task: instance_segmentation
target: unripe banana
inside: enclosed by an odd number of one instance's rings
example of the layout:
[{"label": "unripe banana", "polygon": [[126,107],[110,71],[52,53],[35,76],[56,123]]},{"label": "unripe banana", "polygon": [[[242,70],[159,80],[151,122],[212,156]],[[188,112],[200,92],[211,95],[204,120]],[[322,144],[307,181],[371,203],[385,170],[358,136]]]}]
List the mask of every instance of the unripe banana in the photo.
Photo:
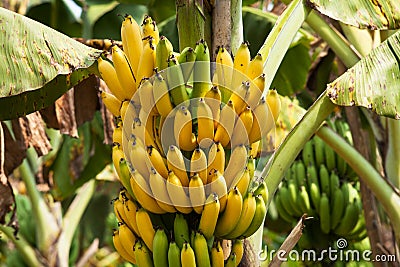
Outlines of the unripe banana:
[{"label": "unripe banana", "polygon": [[204,40],[200,40],[196,45],[195,49],[196,59],[193,75],[194,84],[193,85],[193,89],[191,94],[191,98],[195,98],[204,97],[207,91],[209,91],[211,87],[210,58],[209,48]]},{"label": "unripe banana", "polygon": [[325,193],[328,197],[329,199],[331,190],[330,189],[330,177],[329,172],[325,165],[323,163],[319,168],[319,172],[320,184],[321,192]]},{"label": "unripe banana", "polygon": [[326,145],[325,144],[324,149],[325,154],[326,162],[325,160],[326,167],[328,170],[330,172],[336,169],[336,156],[334,151],[330,146]]},{"label": "unripe banana", "polygon": [[224,256],[223,249],[219,240],[215,241],[214,241],[213,247],[211,249],[211,266],[214,267],[223,267],[224,265]]},{"label": "unripe banana", "polygon": [[269,90],[266,100],[269,106],[275,122],[277,121],[281,108],[281,102],[280,97],[278,93],[275,89],[270,89],[272,90]]},{"label": "unripe banana", "polygon": [[158,27],[157,27],[156,23],[150,16],[146,15],[144,18],[141,26],[142,30],[142,39],[145,39],[151,36],[154,40],[155,45],[157,45],[160,39]]},{"label": "unripe banana", "polygon": [[139,25],[133,18],[132,16],[128,15],[125,18],[121,28],[121,35],[123,46],[124,52],[127,54],[133,73],[137,73],[137,70],[141,54],[143,49],[142,44],[141,30]]},{"label": "unripe banana", "polygon": [[232,187],[232,185],[233,181],[242,175],[245,169],[247,162],[248,157],[247,152],[247,148],[243,145],[237,145],[233,150],[226,168],[224,172],[224,175],[228,189]]},{"label": "unripe banana", "polygon": [[196,56],[194,49],[191,47],[185,47],[181,52],[179,57],[178,62],[181,67],[184,79],[186,85],[193,71],[194,66],[195,62]]},{"label": "unripe banana", "polygon": [[206,103],[210,108],[212,112],[214,123],[214,129],[216,129],[218,122],[220,118],[221,96],[221,92],[218,86],[213,86],[205,95],[204,99]]},{"label": "unripe banana", "polygon": [[215,170],[216,170],[221,174],[225,173],[224,172],[225,166],[225,151],[221,143],[218,142],[213,144],[212,145],[209,150],[208,157],[208,164],[207,170],[208,176],[207,183],[211,182],[214,171]]},{"label": "unripe banana", "polygon": [[318,136],[314,136],[313,138],[313,142],[315,155],[315,162],[317,167],[321,166],[320,165],[325,163],[325,144],[323,140],[319,137]]},{"label": "unripe banana", "polygon": [[210,262],[210,254],[209,256],[207,241],[204,235],[200,232],[196,232],[194,238],[193,247],[194,253],[195,251],[196,266],[199,267],[211,267]]},{"label": "unripe banana", "polygon": [[217,193],[211,193],[208,197],[205,203],[203,211],[201,214],[198,230],[205,236],[207,240],[210,240],[213,236],[214,232],[217,222],[220,210],[220,204]]},{"label": "unripe banana", "polygon": [[193,152],[191,159],[190,166],[190,175],[192,176],[196,174],[196,172],[201,179],[203,184],[203,185],[207,184],[207,179],[208,175],[207,168],[207,157],[205,153],[202,149],[198,148],[196,148]]},{"label": "unripe banana", "polygon": [[139,208],[136,213],[136,220],[139,232],[141,236],[141,238],[149,249],[152,251],[153,249],[153,242],[155,234],[155,231],[149,213],[143,208]]},{"label": "unripe banana", "polygon": [[236,147],[236,146],[241,144],[244,145],[249,145],[249,139],[248,139],[253,123],[253,114],[251,109],[248,105],[242,112],[239,116],[238,120],[236,121],[231,142],[232,147]]},{"label": "unripe banana", "polygon": [[299,204],[303,213],[307,213],[308,215],[312,215],[312,212],[310,200],[307,190],[305,186],[301,186],[300,189],[300,194],[298,194]]},{"label": "unripe banana", "polygon": [[331,216],[331,229],[335,229],[338,224],[342,220],[344,211],[345,210],[344,201],[342,190],[340,188],[336,188],[331,196],[331,204],[332,208],[330,218]]},{"label": "unripe banana", "polygon": [[275,196],[274,199],[274,203],[275,201],[276,208],[280,217],[285,221],[289,223],[293,223],[294,219],[291,214],[288,213],[288,212],[283,206],[280,194],[279,195],[279,191]]},{"label": "unripe banana", "polygon": [[253,123],[250,131],[248,137],[250,143],[253,143],[259,140],[269,132],[275,125],[272,114],[267,103],[263,97],[253,111]]},{"label": "unripe banana", "polygon": [[166,183],[167,183],[167,180],[160,175],[154,168],[151,168],[150,173],[149,182],[153,197],[157,202],[158,206],[167,212],[173,213],[177,211],[176,210],[175,207],[171,204],[172,202],[169,196]]},{"label": "unripe banana", "polygon": [[196,136],[192,131],[192,117],[190,112],[185,105],[181,105],[178,109],[175,114],[174,121],[174,135],[176,143],[181,149],[186,151],[190,151],[194,150],[197,145],[197,140]]},{"label": "unripe banana", "polygon": [[153,75],[155,66],[156,52],[156,45],[155,38],[154,40],[152,36],[147,38],[143,39],[143,52],[142,52],[138,66],[136,78],[136,86],[138,89],[141,83],[143,78],[149,78]]},{"label": "unripe banana", "polygon": [[229,100],[233,102],[234,109],[236,113],[236,114],[240,115],[241,112],[245,109],[247,105],[246,101],[247,101],[249,94],[250,81],[243,81],[241,85],[236,88],[235,87],[229,99]]},{"label": "unripe banana", "polygon": [[256,198],[256,210],[253,218],[251,223],[247,229],[241,236],[245,238],[252,236],[264,223],[265,218],[267,211],[267,207],[261,195],[257,195]]},{"label": "unripe banana", "polygon": [[254,217],[256,210],[256,198],[252,192],[251,192],[245,196],[243,200],[243,205],[241,213],[237,224],[233,230],[223,237],[230,239],[233,239],[240,238],[242,234],[244,234],[250,225]]},{"label": "unripe banana", "polygon": [[346,206],[346,208],[341,220],[334,230],[335,233],[341,236],[345,236],[351,232],[354,228],[359,220],[360,210],[356,201]]},{"label": "unripe banana", "polygon": [[118,79],[116,71],[113,65],[110,61],[102,59],[100,56],[97,61],[98,63],[98,69],[102,79],[104,80],[107,86],[113,95],[120,101],[126,100],[125,99],[127,94],[124,92],[124,88],[121,85]]},{"label": "unripe banana", "polygon": [[118,46],[114,45],[112,48],[112,58],[117,76],[124,93],[124,100],[130,100],[135,92],[137,87],[136,84],[136,78],[134,73],[129,62],[129,60],[125,54]]},{"label": "unripe banana", "polygon": [[154,267],[163,267],[168,266],[168,254],[169,244],[167,235],[164,229],[160,228],[156,230],[156,231],[153,242],[153,249],[152,251]]},{"label": "unripe banana", "polygon": [[311,165],[314,165],[315,167],[315,163],[314,152],[312,142],[309,141],[308,143],[307,141],[303,148],[302,153],[302,158],[305,165],[307,167]]},{"label": "unripe banana", "polygon": [[134,200],[132,200],[126,199],[123,205],[123,213],[124,213],[126,217],[125,222],[129,228],[133,231],[136,236],[141,237],[141,235],[138,226],[137,227],[136,214],[137,210],[139,207]]},{"label": "unripe banana", "polygon": [[237,188],[238,187],[233,187],[228,193],[226,206],[224,212],[219,216],[215,230],[215,235],[218,237],[222,237],[231,232],[236,226],[239,220],[240,216],[242,210],[243,202],[242,196]]},{"label": "unripe banana", "polygon": [[175,175],[173,171],[170,171],[168,176],[167,183],[167,190],[170,198],[173,204],[177,210],[185,214],[186,214],[190,213],[193,209],[191,205],[190,199],[186,192],[186,187],[184,188],[179,178]]},{"label": "unripe banana", "polygon": [[151,252],[150,250],[141,239],[138,239],[134,246],[134,251],[137,262],[137,265],[141,267],[153,267],[153,264]]},{"label": "unripe banana", "polygon": [[168,66],[168,60],[169,56],[173,53],[173,47],[171,43],[166,36],[161,36],[159,41],[156,47],[156,68],[160,71],[167,68]]},{"label": "unripe banana", "polygon": [[173,108],[168,89],[168,85],[164,78],[163,78],[161,74],[157,73],[156,72],[155,77],[153,84],[153,96],[157,110],[160,115],[165,118],[172,112]]},{"label": "unripe banana", "polygon": [[166,69],[166,73],[167,81],[172,99],[173,105],[177,106],[181,104],[187,106],[189,105],[188,101],[189,97],[186,89],[185,82],[181,67],[179,65],[178,61],[173,54],[168,58],[168,69]]},{"label": "unripe banana", "polygon": [[171,267],[181,267],[181,252],[175,241],[171,241],[169,244],[168,255],[168,266]]},{"label": "unripe banana", "polygon": [[182,267],[196,267],[196,263],[195,254],[192,248],[188,242],[185,242],[181,250],[181,261]]},{"label": "unripe banana", "polygon": [[320,201],[319,213],[320,219],[320,226],[323,233],[327,234],[330,232],[331,226],[330,207],[329,199],[327,195],[324,193],[323,192]]},{"label": "unripe banana", "polygon": [[212,112],[210,108],[206,103],[204,99],[205,98],[200,98],[198,102],[197,103],[197,114],[198,128],[197,141],[200,147],[204,148],[208,148],[213,144],[214,134],[214,127],[213,116]]},{"label": "unripe banana", "polygon": [[261,54],[258,53],[249,63],[246,72],[247,76],[252,80],[259,76],[263,73],[263,68],[264,60]]},{"label": "unripe banana", "polygon": [[330,195],[332,199],[333,193],[334,195],[335,190],[340,188],[340,184],[339,177],[334,170],[333,172],[332,170],[330,177]]},{"label": "unripe banana", "polygon": [[228,103],[222,107],[221,111],[220,112],[220,116],[216,129],[214,139],[215,142],[220,142],[224,148],[225,147],[230,143],[230,140],[233,134],[233,131],[237,115],[236,115],[233,103],[232,101],[228,101]]},{"label": "unripe banana", "polygon": [[240,263],[242,259],[244,252],[244,245],[243,240],[235,239],[232,243],[232,253],[235,253],[236,257],[236,265],[237,267]]},{"label": "unripe banana", "polygon": [[[283,207],[287,212],[290,216],[295,216],[295,217],[299,216],[298,214],[299,214],[292,205],[293,205],[292,202],[290,194],[287,187],[283,186],[279,189],[278,193]],[[300,214],[301,217],[302,214]]]},{"label": "unripe banana", "polygon": [[136,260],[134,255],[133,250],[128,252],[124,247],[121,242],[119,234],[119,230],[115,230],[113,233],[113,242],[115,249],[121,257],[125,260],[134,264],[136,264]]},{"label": "unripe banana", "polygon": [[227,267],[235,267],[237,266],[236,259],[236,254],[234,253],[230,253],[229,257],[226,259],[225,264],[224,266]]},{"label": "unripe banana", "polygon": [[255,191],[254,190],[254,195],[261,195],[263,199],[264,203],[268,203],[269,194],[267,185],[265,180],[262,180],[259,184]]},{"label": "unripe banana", "polygon": [[225,101],[226,102],[229,98],[231,94],[231,86],[233,70],[234,64],[231,56],[227,49],[222,46],[220,46],[219,48],[218,46],[218,51],[216,57],[216,70],[215,74],[217,75],[218,83],[218,85],[221,90],[221,92]]},{"label": "unripe banana", "polygon": [[151,167],[153,167],[163,178],[167,179],[168,175],[168,170],[166,166],[166,160],[160,153],[157,149],[152,146],[148,146],[147,149],[147,153],[151,163]]},{"label": "unripe banana", "polygon": [[168,169],[174,173],[179,179],[182,186],[187,187],[188,187],[189,183],[189,179],[187,174],[185,165],[184,158],[181,151],[176,146],[172,145],[171,145],[168,150],[167,155],[167,163]]},{"label": "unripe banana", "polygon": [[120,110],[122,103],[119,99],[112,94],[104,91],[101,91],[100,94],[102,101],[106,108],[110,111],[113,116],[118,117],[120,116]]},{"label": "unripe banana", "polygon": [[294,165],[292,165],[292,168],[294,168],[293,172],[296,174],[295,178],[297,181],[298,186],[305,186],[307,182],[307,177],[306,168],[303,162],[301,161],[296,161]]},{"label": "unripe banana", "polygon": [[126,189],[127,193],[130,197],[133,197],[133,193],[130,182],[131,175],[130,170],[130,166],[129,168],[128,164],[125,159],[121,157],[119,161],[119,175],[121,183],[124,187]]},{"label": "unripe banana", "polygon": [[318,176],[316,168],[314,165],[310,165],[306,167],[307,176],[307,180],[309,189],[310,197],[314,207],[317,211],[319,211],[320,203],[320,197],[321,193]]},{"label": "unripe banana", "polygon": [[293,206],[294,214],[295,216],[300,217],[303,215],[303,211],[299,200],[299,190],[296,182],[294,179],[290,179],[292,180],[287,181],[287,187],[289,194],[289,203],[292,208]]},{"label": "unripe banana", "polygon": [[185,242],[190,242],[189,226],[183,214],[177,213],[175,214],[174,225],[174,232],[173,230],[174,235],[174,239],[178,247],[182,250],[183,247]]},{"label": "unripe banana", "polygon": [[204,204],[206,200],[204,185],[200,177],[196,172],[191,178],[189,184],[189,194],[191,205],[196,213],[201,214],[203,210]]}]

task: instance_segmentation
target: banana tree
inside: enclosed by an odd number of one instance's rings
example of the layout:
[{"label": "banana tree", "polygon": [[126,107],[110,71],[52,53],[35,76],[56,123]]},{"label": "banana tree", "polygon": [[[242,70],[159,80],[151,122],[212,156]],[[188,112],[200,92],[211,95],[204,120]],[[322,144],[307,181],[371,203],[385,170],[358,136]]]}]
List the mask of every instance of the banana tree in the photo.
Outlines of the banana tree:
[{"label": "banana tree", "polygon": [[[270,87],[281,62],[294,37],[305,20],[312,29],[327,42],[349,70],[332,83],[328,84],[326,89],[293,128],[265,166],[260,166],[256,176],[267,181],[269,192],[271,199],[285,173],[306,142],[314,133],[318,135],[345,159],[372,191],[384,208],[394,229],[400,229],[400,197],[397,190],[376,170],[375,166],[366,159],[323,124],[336,105],[364,107],[381,116],[399,119],[398,105],[400,101],[400,94],[396,82],[399,75],[398,61],[399,45],[397,32],[371,51],[354,51],[342,37],[316,13],[316,9],[342,22],[377,29],[395,29],[399,27],[399,18],[394,10],[400,10],[395,1],[382,4],[378,13],[371,2],[362,7],[364,16],[360,17],[354,16],[354,7],[359,5],[354,1],[337,1],[332,7],[329,1],[310,1],[311,5],[307,5],[302,1],[297,0],[290,3],[279,18],[258,52],[263,56],[266,76],[266,87]],[[17,15],[1,9],[3,27],[18,29],[12,34],[3,31],[2,38],[3,43],[20,44],[1,50],[6,63],[0,71],[4,79],[0,100],[4,106],[0,114],[1,121],[19,117],[50,105],[70,88],[91,74],[98,74],[94,63],[102,51],[85,47],[60,34]],[[179,43],[182,49],[188,43],[204,38],[211,43],[222,41],[234,52],[242,40],[241,31],[241,20],[242,10],[241,1],[231,1],[230,5],[233,19],[230,29],[236,29],[228,39],[219,40],[211,35],[211,21],[222,19],[221,25],[229,25],[230,16],[218,16],[218,13],[210,14],[207,9],[208,1],[200,1],[203,5],[196,1],[177,1]],[[385,161],[386,175],[392,179],[393,184],[398,185],[398,149],[392,146]],[[67,234],[58,240],[66,247],[59,246],[64,254],[59,260],[66,263],[65,252],[68,248],[75,225],[73,224]],[[343,30],[356,48],[362,48],[352,28],[342,25]],[[390,144],[396,144],[398,121],[389,120]],[[23,243],[24,256],[36,267],[41,264],[34,261],[32,250],[28,245]],[[34,203],[41,203],[40,196],[35,192],[32,177],[25,182],[30,185],[30,195]],[[46,229],[44,219],[42,219],[41,232],[51,235],[64,228]],[[214,12],[221,10],[222,1],[216,1]],[[261,241],[253,236],[254,242],[261,251]],[[2,226],[2,231],[12,238],[9,229]],[[361,109],[366,117],[371,117],[371,112]],[[197,30],[189,30],[189,25],[194,25]],[[46,244],[43,244],[42,252],[46,251]],[[400,239],[397,234],[397,244]],[[182,8],[184,2],[186,7]],[[91,182],[88,186],[92,188]]]}]

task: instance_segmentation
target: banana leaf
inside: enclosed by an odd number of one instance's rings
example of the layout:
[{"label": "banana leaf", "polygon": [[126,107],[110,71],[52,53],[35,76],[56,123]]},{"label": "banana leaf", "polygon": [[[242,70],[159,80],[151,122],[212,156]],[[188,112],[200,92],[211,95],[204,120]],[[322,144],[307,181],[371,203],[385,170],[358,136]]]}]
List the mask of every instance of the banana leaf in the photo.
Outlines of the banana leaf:
[{"label": "banana leaf", "polygon": [[400,28],[400,1],[396,0],[377,0],[373,1],[355,0],[310,0],[308,3],[315,9],[327,16],[340,21],[360,28],[381,29],[395,29]]},{"label": "banana leaf", "polygon": [[48,106],[69,89],[95,72],[94,64],[99,56],[101,51],[86,46],[44,25],[16,13],[0,8],[0,43],[3,47],[0,51],[0,57],[2,64],[0,64],[0,107],[0,120],[6,120],[16,118],[41,109]]},{"label": "banana leaf", "polygon": [[400,79],[400,31],[390,37],[378,47],[371,52],[368,56],[362,59],[345,73],[328,85],[327,90],[328,96],[335,104],[343,106],[360,106],[365,107],[380,115],[386,116],[391,118],[400,119],[400,89],[399,85]]}]

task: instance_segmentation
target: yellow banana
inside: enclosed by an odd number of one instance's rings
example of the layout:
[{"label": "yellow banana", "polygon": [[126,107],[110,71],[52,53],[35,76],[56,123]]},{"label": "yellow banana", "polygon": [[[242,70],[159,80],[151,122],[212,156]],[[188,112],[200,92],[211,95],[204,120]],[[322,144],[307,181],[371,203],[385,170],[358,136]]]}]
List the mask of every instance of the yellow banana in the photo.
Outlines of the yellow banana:
[{"label": "yellow banana", "polygon": [[196,232],[194,236],[193,247],[194,253],[195,251],[196,266],[201,267],[211,267],[210,262],[210,254],[209,256],[207,241],[204,235],[200,232]]},{"label": "yellow banana", "polygon": [[211,249],[211,266],[214,267],[224,267],[224,256],[223,249],[221,245],[221,241],[217,240],[218,241],[214,241],[214,243]]},{"label": "yellow banana", "polygon": [[248,145],[250,144],[248,138],[251,129],[253,124],[253,116],[252,111],[250,107],[246,107],[237,120],[233,131],[233,135],[231,141],[231,145],[234,149],[237,145],[243,144],[244,145]]},{"label": "yellow banana", "polygon": [[247,42],[243,42],[238,49],[234,58],[234,66],[233,64],[234,70],[232,78],[232,84],[231,88],[235,89],[239,87],[241,83],[249,79],[246,75],[247,71],[247,68],[250,62],[251,58],[249,47]]},{"label": "yellow banana", "polygon": [[140,99],[140,105],[144,112],[150,116],[158,115],[159,114],[156,106],[154,97],[153,92],[153,86],[149,80],[145,78],[142,82],[142,83],[138,89],[138,91]]},{"label": "yellow banana", "polygon": [[261,140],[261,138],[267,134],[275,125],[274,119],[267,103],[263,97],[255,108],[253,112],[253,124],[250,130],[248,138],[250,143],[253,143],[257,141]]},{"label": "yellow banana", "polygon": [[123,123],[127,123],[128,126],[128,120],[126,121],[124,120],[128,117],[126,116],[137,116],[136,111],[132,104],[129,100],[124,100],[121,105],[120,111],[121,121]]},{"label": "yellow banana", "polygon": [[261,88],[258,88],[264,86],[265,81],[264,75],[265,74],[262,74],[250,82],[250,85],[248,93],[248,97],[246,101],[247,105],[250,106],[250,107],[253,111],[255,107],[259,102],[261,98],[262,94]]},{"label": "yellow banana", "polygon": [[152,251],[153,249],[153,241],[155,233],[152,222],[150,216],[147,211],[143,208],[139,208],[136,213],[136,220],[139,231],[140,234],[142,239],[148,248]]},{"label": "yellow banana", "polygon": [[126,217],[124,211],[124,205],[123,200],[117,198],[113,200],[113,209],[118,221],[118,222],[122,222],[125,223]]},{"label": "yellow banana", "polygon": [[259,76],[263,73],[263,68],[264,60],[261,54],[257,54],[249,63],[247,68],[246,73],[249,79],[252,80]]},{"label": "yellow banana", "polygon": [[249,170],[246,165],[244,173],[241,175],[237,182],[235,180],[232,185],[232,186],[236,186],[243,196],[245,196],[252,177],[250,175],[250,170]]},{"label": "yellow banana", "polygon": [[140,237],[141,235],[139,231],[139,230],[136,219],[136,212],[139,207],[136,203],[135,201],[127,199],[124,203],[123,208],[124,213],[126,217],[125,223],[127,224],[129,228],[133,231],[135,235]]},{"label": "yellow banana", "polygon": [[156,49],[154,39],[151,37],[143,39],[143,52],[142,52],[138,66],[136,78],[136,87],[139,88],[143,78],[150,78],[153,74],[155,66]]},{"label": "yellow banana", "polygon": [[97,61],[98,63],[98,69],[102,79],[104,80],[107,86],[113,95],[120,101],[121,101],[125,100],[126,96],[126,94],[118,79],[116,71],[113,65],[110,61],[103,59],[100,56]]},{"label": "yellow banana", "polygon": [[175,208],[172,204],[172,202],[169,196],[166,185],[167,180],[160,175],[154,168],[151,168],[150,171],[149,183],[152,191],[153,196],[157,203],[161,208],[167,212],[172,213],[176,212]]},{"label": "yellow banana", "polygon": [[254,83],[261,93],[262,94],[264,92],[265,88],[265,75],[263,72],[262,74],[254,79],[253,78],[253,83]]},{"label": "yellow banana", "polygon": [[277,120],[279,116],[279,113],[281,109],[281,103],[279,95],[275,89],[270,89],[266,98],[266,102],[267,102],[269,106],[275,122]]},{"label": "yellow banana", "polygon": [[143,241],[144,240],[138,239],[134,246],[134,251],[137,262],[137,265],[141,267],[153,267],[152,254],[150,250]]},{"label": "yellow banana", "polygon": [[122,146],[118,143],[113,143],[112,152],[112,161],[117,174],[117,178],[121,180],[121,174],[119,166],[120,162],[121,159],[125,159],[124,153],[122,149]]},{"label": "yellow banana", "polygon": [[189,193],[190,201],[193,208],[196,213],[201,214],[203,210],[204,205],[206,198],[204,185],[200,177],[196,172],[191,178],[189,184],[189,189],[188,187]]},{"label": "yellow banana", "polygon": [[175,175],[173,171],[170,171],[169,174],[167,181],[167,188],[169,196],[173,204],[178,211],[182,213],[186,214],[190,213],[193,209],[191,205],[190,199],[186,192],[186,188],[183,187],[179,178]]},{"label": "yellow banana", "polygon": [[128,59],[125,54],[118,46],[114,45],[112,48],[112,58],[118,79],[123,90],[124,94],[124,100],[130,100],[135,92],[137,87],[136,84],[136,78],[131,67]]},{"label": "yellow banana", "polygon": [[158,71],[160,71],[167,68],[168,66],[168,59],[171,53],[173,53],[173,47],[171,43],[166,36],[161,36],[159,41],[156,47],[156,63],[155,67],[156,67]]},{"label": "yellow banana", "polygon": [[213,236],[216,225],[220,211],[220,202],[217,193],[212,192],[208,197],[205,203],[203,210],[201,214],[198,230],[205,236],[207,240],[210,240]]},{"label": "yellow banana", "polygon": [[231,232],[224,236],[227,238],[231,239],[240,238],[242,234],[244,234],[250,225],[252,221],[256,211],[256,198],[253,193],[249,193],[244,197],[242,210],[237,224]]},{"label": "yellow banana", "polygon": [[232,186],[233,181],[242,175],[245,169],[245,167],[247,163],[248,158],[247,151],[246,147],[243,145],[238,145],[233,149],[228,163],[225,169],[224,174],[224,175],[228,189],[229,190]]},{"label": "yellow banana", "polygon": [[217,127],[216,128],[214,139],[215,142],[219,142],[221,143],[223,147],[227,147],[231,140],[235,123],[237,115],[236,114],[233,103],[232,101],[228,101],[228,103],[222,107],[220,114],[220,116]]},{"label": "yellow banana", "polygon": [[232,252],[230,253],[234,253],[236,256],[236,265],[237,267],[240,263],[243,257],[244,251],[244,244],[243,240],[237,239],[235,239],[232,243],[232,249],[231,247]]},{"label": "yellow banana", "polygon": [[242,196],[237,188],[238,187],[233,187],[228,193],[226,206],[224,212],[219,216],[215,230],[215,236],[222,237],[226,235],[232,231],[236,226],[239,221],[242,210],[243,202]]},{"label": "yellow banana", "polygon": [[121,145],[122,145],[123,134],[122,127],[122,123],[121,121],[117,123],[112,136],[113,143],[117,143]]},{"label": "yellow banana", "polygon": [[213,116],[214,124],[214,129],[216,129],[218,122],[220,118],[221,95],[221,92],[218,86],[214,86],[205,94],[204,99],[206,103],[210,108],[212,112]]},{"label": "yellow banana", "polygon": [[227,49],[226,49],[222,46],[218,47],[218,51],[216,57],[216,73],[218,81],[218,85],[221,89],[221,94],[222,92],[224,102],[226,102],[229,98],[231,94],[231,84],[234,64],[231,56]]},{"label": "yellow banana", "polygon": [[137,170],[144,178],[148,179],[149,175],[149,168],[151,165],[151,163],[148,157],[146,150],[146,148],[142,141],[134,135],[132,135],[128,147],[128,151],[125,152],[130,154],[129,155],[129,161],[133,168]]},{"label": "yellow banana", "polygon": [[186,106],[182,105],[177,109],[174,119],[174,135],[177,146],[186,151],[192,151],[197,145],[197,140],[195,135],[192,131],[192,117],[190,112]]},{"label": "yellow banana", "polygon": [[122,223],[123,224],[119,224],[119,239],[121,243],[121,244],[125,249],[131,256],[137,258],[134,256],[133,249],[135,243],[138,239],[134,234],[128,227],[126,224]]},{"label": "yellow banana", "polygon": [[106,108],[110,111],[113,116],[118,117],[120,116],[120,110],[122,103],[119,99],[112,94],[104,91],[101,91],[100,94],[102,101]]},{"label": "yellow banana", "polygon": [[135,170],[132,170],[132,176],[130,181],[132,190],[136,198],[140,205],[150,212],[158,214],[162,214],[166,213],[158,204],[154,198],[153,198],[150,186],[147,182],[139,172]]},{"label": "yellow banana", "polygon": [[196,267],[196,263],[195,254],[192,248],[188,242],[190,241],[188,241],[184,243],[181,251],[181,261],[182,267]]},{"label": "yellow banana", "polygon": [[197,137],[197,141],[200,147],[204,148],[208,148],[213,144],[214,134],[214,127],[213,116],[212,112],[210,108],[206,103],[204,99],[205,98],[200,98],[198,102],[197,111],[198,133]]},{"label": "yellow banana", "polygon": [[136,21],[135,21],[131,15],[126,15],[124,21],[122,24],[121,33],[122,41],[124,50],[128,57],[132,70],[136,74],[140,58],[143,50],[142,43],[141,31],[140,27]]},{"label": "yellow banana", "polygon": [[[156,143],[154,142],[154,138],[149,132],[147,124],[151,125],[153,122],[151,117],[141,119],[139,117],[134,119],[132,124],[124,124],[127,125],[132,125],[131,132],[126,135],[130,137],[130,139],[128,145],[130,145],[133,140],[138,140],[140,141],[137,141],[142,143],[144,148],[145,147],[150,146],[157,147]],[[129,146],[125,148],[127,149],[126,154],[130,155],[129,154],[130,149]]]},{"label": "yellow banana", "polygon": [[149,158],[151,162],[151,167],[152,167],[165,179],[167,179],[168,175],[168,170],[166,166],[166,160],[160,153],[157,149],[151,146],[148,146],[147,149],[147,153]]},{"label": "yellow banana", "polygon": [[235,88],[235,89],[232,93],[229,100],[233,102],[234,109],[236,112],[236,114],[240,115],[247,105],[246,101],[247,101],[249,94],[250,81],[244,81],[239,87]]},{"label": "yellow banana", "polygon": [[184,158],[181,151],[176,147],[177,146],[171,145],[168,150],[167,155],[167,163],[168,169],[174,173],[179,179],[183,187],[188,187],[189,183],[189,179],[186,170],[185,165]]},{"label": "yellow banana", "polygon": [[209,150],[208,157],[208,162],[207,175],[208,173],[207,183],[210,183],[212,178],[213,172],[215,170],[220,171],[218,172],[222,174],[224,173],[225,163],[225,151],[221,143],[218,142],[213,144],[212,145]]},{"label": "yellow banana", "polygon": [[210,185],[210,190],[212,194],[216,194],[218,196],[220,204],[220,211],[218,212],[222,213],[225,209],[227,200],[227,187],[225,179],[219,171],[214,171],[212,177]]},{"label": "yellow banana", "polygon": [[193,152],[192,157],[191,155],[190,170],[190,175],[192,176],[196,174],[196,172],[202,181],[203,185],[207,184],[208,171],[207,170],[207,157],[205,153],[202,149],[198,148],[196,148]]},{"label": "yellow banana", "polygon": [[159,31],[155,21],[153,21],[153,20],[150,16],[146,15],[141,26],[142,28],[142,39],[148,38],[150,35],[154,40],[155,45],[157,45],[159,41],[160,37],[159,35]]},{"label": "yellow banana", "polygon": [[160,115],[165,118],[172,112],[173,108],[173,107],[168,90],[168,86],[167,83],[160,73],[156,73],[155,78],[153,84],[153,96],[155,103],[157,109]]},{"label": "yellow banana", "polygon": [[115,230],[113,233],[113,242],[115,249],[121,257],[125,260],[134,264],[136,264],[136,260],[134,255],[133,250],[128,252],[123,246],[121,242],[119,234],[119,230]]}]

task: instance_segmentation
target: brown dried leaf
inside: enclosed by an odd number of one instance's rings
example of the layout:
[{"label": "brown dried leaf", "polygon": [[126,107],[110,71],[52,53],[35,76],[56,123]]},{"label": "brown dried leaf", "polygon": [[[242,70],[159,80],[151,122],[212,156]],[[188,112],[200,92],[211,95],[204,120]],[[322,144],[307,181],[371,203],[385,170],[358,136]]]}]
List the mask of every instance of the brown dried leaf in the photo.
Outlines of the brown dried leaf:
[{"label": "brown dried leaf", "polygon": [[5,151],[6,159],[4,163],[4,174],[8,175],[13,172],[13,170],[21,164],[23,160],[26,156],[26,151],[28,144],[25,139],[22,133],[20,125],[18,119],[12,121],[12,130],[14,134],[14,138],[12,135],[7,126],[3,123],[1,123],[3,129],[4,135],[5,147]]},{"label": "brown dried leaf", "polygon": [[74,96],[75,116],[76,124],[79,126],[88,121],[92,120],[95,112],[99,109],[99,101],[97,93],[99,86],[99,78],[94,75],[92,75],[74,87]]},{"label": "brown dried leaf", "polygon": [[78,137],[77,125],[76,122],[75,117],[74,94],[73,90],[69,90],[55,102],[55,111],[56,115],[59,125],[60,132],[63,134],[67,134],[73,137]]},{"label": "brown dried leaf", "polygon": [[[104,126],[103,125],[104,131],[104,143],[107,144],[112,144],[112,137],[115,125],[114,122],[114,117],[105,107],[103,103],[100,108],[103,122]],[[100,80],[100,90],[108,91],[108,87],[107,86],[103,80]]]}]

